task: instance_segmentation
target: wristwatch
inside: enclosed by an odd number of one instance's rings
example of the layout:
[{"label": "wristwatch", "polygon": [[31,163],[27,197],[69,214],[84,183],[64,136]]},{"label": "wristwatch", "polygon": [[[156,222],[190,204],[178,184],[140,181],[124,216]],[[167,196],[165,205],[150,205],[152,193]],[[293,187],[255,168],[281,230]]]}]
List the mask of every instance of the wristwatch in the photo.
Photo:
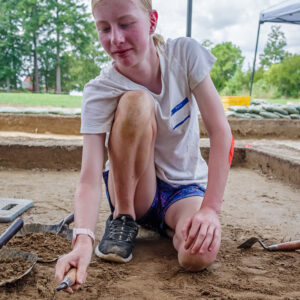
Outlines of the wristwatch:
[{"label": "wristwatch", "polygon": [[82,234],[84,235],[88,235],[92,240],[93,246],[95,241],[95,236],[93,232],[90,229],[86,228],[73,228],[72,246],[73,247],[75,243],[77,236],[78,235]]}]

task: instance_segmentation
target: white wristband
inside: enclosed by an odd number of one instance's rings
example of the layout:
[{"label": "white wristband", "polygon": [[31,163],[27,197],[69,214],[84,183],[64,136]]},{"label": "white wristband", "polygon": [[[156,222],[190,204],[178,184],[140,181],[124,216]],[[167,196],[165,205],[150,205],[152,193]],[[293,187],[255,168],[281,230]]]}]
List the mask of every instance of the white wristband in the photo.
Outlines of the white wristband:
[{"label": "white wristband", "polygon": [[92,240],[93,245],[95,241],[95,236],[93,232],[89,229],[85,228],[73,228],[73,233],[72,246],[73,246],[77,237],[77,235],[81,234],[88,235]]}]

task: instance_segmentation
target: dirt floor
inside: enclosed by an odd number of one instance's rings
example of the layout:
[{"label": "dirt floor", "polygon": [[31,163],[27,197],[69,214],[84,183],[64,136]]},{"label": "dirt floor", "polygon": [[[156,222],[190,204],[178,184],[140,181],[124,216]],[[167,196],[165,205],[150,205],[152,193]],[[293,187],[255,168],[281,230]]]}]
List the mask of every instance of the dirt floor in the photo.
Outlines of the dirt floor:
[{"label": "dirt floor", "polygon": [[[216,262],[206,271],[195,273],[186,272],[178,266],[176,254],[169,239],[162,238],[151,232],[140,230],[132,262],[122,265],[104,262],[94,256],[89,268],[87,281],[83,289],[70,296],[62,292],[55,292],[53,278],[55,263],[37,263],[29,274],[15,283],[5,287],[0,287],[0,299],[152,299],[300,299],[300,252],[266,252],[258,244],[248,251],[236,249],[238,245],[250,237],[257,236],[263,239],[267,245],[300,238],[299,226],[300,220],[299,188],[288,185],[252,170],[237,167],[231,170],[228,184],[225,195],[221,220],[223,228],[222,245]],[[13,197],[34,200],[34,207],[22,215],[25,223],[34,223],[54,224],[71,212],[74,192],[79,173],[68,171],[45,171],[35,170],[21,171],[2,169],[0,175],[1,197]],[[104,228],[104,223],[108,215],[108,206],[105,198],[102,202],[96,234],[99,240]],[[0,224],[1,233],[9,224]]]}]

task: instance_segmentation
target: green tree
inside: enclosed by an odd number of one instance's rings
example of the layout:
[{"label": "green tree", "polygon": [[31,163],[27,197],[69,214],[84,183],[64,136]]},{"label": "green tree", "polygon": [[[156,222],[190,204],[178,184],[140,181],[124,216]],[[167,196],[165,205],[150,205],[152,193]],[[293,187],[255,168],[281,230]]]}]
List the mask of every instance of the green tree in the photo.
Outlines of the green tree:
[{"label": "green tree", "polygon": [[105,52],[99,42],[96,31],[95,31],[93,43],[88,44],[86,51],[80,54],[79,55],[73,52],[67,53],[67,64],[65,69],[69,76],[69,77],[64,79],[65,84],[64,87],[67,90],[82,90],[85,84],[90,80],[96,77],[100,72],[101,68],[106,62],[110,60],[109,56]]},{"label": "green tree", "polygon": [[281,96],[296,97],[300,97],[300,55],[286,54],[285,59],[281,63],[273,64],[266,73],[266,80],[271,84],[276,87]]},{"label": "green tree", "polygon": [[8,1],[0,0],[1,9],[0,14],[0,86],[12,86],[16,88],[20,76],[31,74],[34,79],[34,89],[38,92],[40,87],[45,87],[46,91],[68,91],[72,89],[82,89],[85,83],[99,74],[101,66],[108,58],[98,40],[96,29],[91,17],[82,1],[68,0],[12,0]]},{"label": "green tree", "polygon": [[48,40],[47,38],[43,38],[40,45],[40,56],[39,54],[40,68],[41,80],[44,86],[46,92],[53,91],[55,90],[56,80],[56,57],[54,49],[55,45],[53,41],[54,40]]},{"label": "green tree", "polygon": [[0,0],[0,48],[0,85],[5,86],[9,90],[10,86],[17,88],[18,76],[22,70],[23,40],[23,38],[19,30],[20,26],[20,20],[19,13],[18,9],[19,1],[15,0],[5,1],[7,0]]},{"label": "green tree", "polygon": [[260,55],[260,64],[263,69],[267,69],[268,68],[273,64],[281,62],[284,59],[285,55],[284,47],[286,46],[286,39],[284,33],[280,31],[281,26],[271,26],[271,32],[268,36],[268,38],[266,46],[265,46],[263,54]]},{"label": "green tree", "polygon": [[226,86],[224,88],[221,92],[222,95],[237,95],[248,94],[249,92],[249,84],[251,76],[251,72],[249,69],[247,72],[243,72],[241,68],[242,67],[239,67],[232,78],[231,78],[226,82]]},{"label": "green tree", "polygon": [[23,50],[24,54],[27,56],[29,61],[32,62],[31,66],[33,65],[33,86],[35,92],[40,92],[40,85],[39,62],[39,55],[42,50],[40,43],[40,37],[45,31],[46,21],[49,17],[49,12],[46,7],[46,3],[45,0],[21,0],[19,6],[19,15],[22,20],[22,28],[24,31],[24,38],[26,45]]},{"label": "green tree", "polygon": [[240,48],[234,45],[230,42],[225,42],[215,46],[211,50],[212,54],[218,58],[212,69],[210,74],[215,85],[218,91],[221,91],[225,86],[228,80],[233,77],[236,71],[241,67],[245,57],[242,56]]},{"label": "green tree", "polygon": [[207,48],[209,51],[213,46],[213,42],[208,39],[204,39],[206,40],[202,41],[202,43],[201,43],[203,47]]},{"label": "green tree", "polygon": [[92,39],[91,36],[91,27],[93,23],[90,18],[91,18],[89,13],[87,13],[87,8],[85,4],[81,4],[74,0],[47,0],[47,6],[51,14],[49,20],[48,35],[48,39],[51,40],[54,47],[56,75],[56,93],[61,93],[62,89],[62,62],[61,60],[65,53],[71,51],[78,54],[86,51]]}]

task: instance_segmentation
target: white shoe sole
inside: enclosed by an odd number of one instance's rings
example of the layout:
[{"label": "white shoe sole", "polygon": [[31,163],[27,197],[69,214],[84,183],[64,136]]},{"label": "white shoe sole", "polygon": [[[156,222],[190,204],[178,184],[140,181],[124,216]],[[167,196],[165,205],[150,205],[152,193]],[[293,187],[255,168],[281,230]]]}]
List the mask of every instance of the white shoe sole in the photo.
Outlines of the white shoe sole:
[{"label": "white shoe sole", "polygon": [[113,253],[107,254],[102,253],[98,248],[98,245],[95,249],[95,255],[105,260],[113,262],[121,263],[125,263],[129,262],[132,258],[132,253],[128,258],[124,258],[118,255]]}]

